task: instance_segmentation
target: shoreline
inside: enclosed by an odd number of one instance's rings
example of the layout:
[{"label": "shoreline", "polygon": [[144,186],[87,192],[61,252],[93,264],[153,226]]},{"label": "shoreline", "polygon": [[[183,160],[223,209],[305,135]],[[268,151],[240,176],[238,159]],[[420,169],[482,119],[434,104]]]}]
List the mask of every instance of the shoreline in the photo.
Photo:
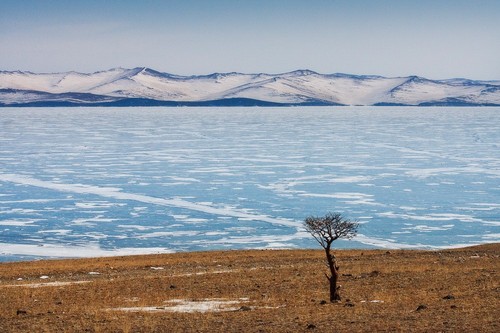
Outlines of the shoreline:
[{"label": "shoreline", "polygon": [[[53,245],[8,244],[4,243],[0,243],[0,247],[2,251],[0,258],[0,265],[6,263],[28,262],[33,261],[60,260],[95,259],[101,258],[118,257],[146,256],[149,255],[160,255],[184,253],[224,252],[261,250],[274,251],[315,250],[319,249],[318,247],[304,248],[287,247],[279,248],[248,248],[222,249],[209,249],[201,251],[175,251],[164,248],[127,248],[111,250],[107,250],[96,247],[70,247],[72,251],[79,252],[80,256],[68,253],[53,255],[28,254],[37,252],[36,250],[44,249],[50,252],[68,251],[68,247]],[[436,247],[426,246],[425,247],[411,246],[399,248],[395,247],[378,247],[374,246],[365,248],[338,248],[333,251],[369,251],[373,250],[396,251],[410,250],[419,251],[443,251],[457,249],[462,249],[499,244],[494,242],[486,242],[477,244],[458,244],[450,246],[440,246]],[[11,249],[27,249],[28,251],[22,254],[8,254],[9,245]],[[12,256],[12,260],[6,260],[4,259]]]},{"label": "shoreline", "polygon": [[[127,253],[114,252],[109,255],[83,256],[46,257],[22,260],[0,261],[0,265],[11,264],[17,264],[37,262],[72,261],[76,261],[95,260],[100,261],[108,259],[121,259],[125,260],[129,259],[140,258],[175,255],[191,255],[204,254],[208,255],[213,254],[236,253],[259,252],[310,252],[319,251],[323,254],[323,250],[319,246],[312,248],[259,248],[225,249],[213,249],[198,251],[172,251],[143,253],[139,251],[144,248],[137,248],[138,251],[134,253],[134,251]],[[333,253],[344,253],[397,252],[415,252],[430,253],[444,251],[458,251],[463,250],[486,249],[500,247],[500,242],[489,242],[487,243],[467,245],[466,244],[448,247],[430,248],[420,248],[416,247],[408,248],[378,248],[374,247],[370,248],[332,248]]]}]

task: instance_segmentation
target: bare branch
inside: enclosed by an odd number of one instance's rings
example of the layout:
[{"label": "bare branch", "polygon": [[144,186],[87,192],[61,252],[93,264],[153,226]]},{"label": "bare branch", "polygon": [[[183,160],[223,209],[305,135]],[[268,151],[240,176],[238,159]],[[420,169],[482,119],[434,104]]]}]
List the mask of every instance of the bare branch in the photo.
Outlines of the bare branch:
[{"label": "bare branch", "polygon": [[324,249],[334,241],[340,238],[352,239],[357,233],[358,223],[344,218],[338,213],[329,213],[322,217],[310,216],[306,218],[304,222],[306,231],[310,233]]}]

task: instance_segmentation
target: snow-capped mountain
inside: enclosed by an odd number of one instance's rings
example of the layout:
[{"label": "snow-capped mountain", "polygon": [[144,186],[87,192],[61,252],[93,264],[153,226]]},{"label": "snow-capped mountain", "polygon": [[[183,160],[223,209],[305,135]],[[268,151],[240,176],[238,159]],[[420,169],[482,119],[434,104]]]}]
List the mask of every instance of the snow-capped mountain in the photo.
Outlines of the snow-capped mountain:
[{"label": "snow-capped mountain", "polygon": [[154,105],[349,105],[500,105],[500,81],[477,81],[465,79],[431,80],[416,76],[388,78],[379,76],[363,76],[343,74],[321,74],[307,70],[300,70],[279,74],[266,74],[218,73],[200,76],[181,76],[158,72],[148,68],[137,68],[131,69],[116,68],[109,70],[89,74],[73,72],[42,74],[17,71],[0,71],[0,106],[71,106],[86,105],[111,106]]}]

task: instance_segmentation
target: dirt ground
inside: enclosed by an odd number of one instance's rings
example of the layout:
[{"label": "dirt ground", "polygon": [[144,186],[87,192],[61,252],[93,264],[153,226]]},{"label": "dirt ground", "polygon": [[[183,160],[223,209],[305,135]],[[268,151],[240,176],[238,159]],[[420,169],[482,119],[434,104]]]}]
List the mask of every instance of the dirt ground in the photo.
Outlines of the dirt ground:
[{"label": "dirt ground", "polygon": [[335,250],[340,267],[341,302],[329,303],[324,254],[321,250],[266,250],[207,252],[69,260],[51,260],[0,264],[0,332],[387,332],[500,332],[500,243],[468,248],[437,251],[392,250]]}]

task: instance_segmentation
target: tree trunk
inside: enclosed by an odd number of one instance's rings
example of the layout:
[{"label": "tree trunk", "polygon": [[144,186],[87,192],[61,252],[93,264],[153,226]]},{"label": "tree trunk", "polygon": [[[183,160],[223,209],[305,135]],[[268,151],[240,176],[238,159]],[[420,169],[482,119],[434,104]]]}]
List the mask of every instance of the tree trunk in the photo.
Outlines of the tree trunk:
[{"label": "tree trunk", "polygon": [[330,302],[336,302],[341,300],[341,298],[339,292],[339,288],[337,287],[337,283],[339,274],[338,271],[339,267],[337,266],[335,257],[330,253],[330,248],[328,245],[325,249],[328,264],[330,272],[330,276],[328,277],[330,289]]},{"label": "tree trunk", "polygon": [[340,294],[339,293],[339,289],[337,286],[337,276],[333,276],[329,278],[330,286],[330,302],[336,302],[341,300]]}]

